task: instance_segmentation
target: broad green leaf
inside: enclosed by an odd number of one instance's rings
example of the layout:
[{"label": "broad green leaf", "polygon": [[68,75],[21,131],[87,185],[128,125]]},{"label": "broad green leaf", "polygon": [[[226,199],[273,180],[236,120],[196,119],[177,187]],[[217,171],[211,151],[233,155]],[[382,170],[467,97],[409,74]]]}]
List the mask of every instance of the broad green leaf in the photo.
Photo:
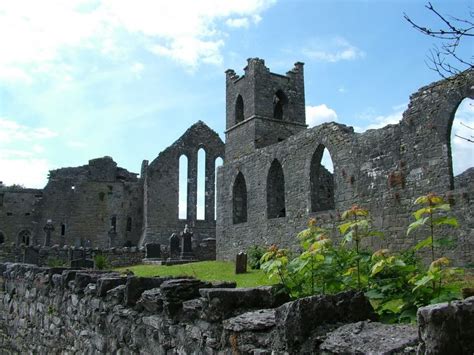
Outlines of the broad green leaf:
[{"label": "broad green leaf", "polygon": [[339,226],[339,229],[341,234],[345,234],[350,227],[351,227],[353,222],[347,222]]},{"label": "broad green leaf", "polygon": [[423,240],[418,243],[417,244],[414,248],[415,251],[418,251],[420,249],[431,246],[432,244],[432,240],[431,236]]},{"label": "broad green leaf", "polygon": [[419,288],[423,286],[424,286],[435,279],[434,278],[431,274],[427,274],[429,275],[426,275],[419,280],[415,282],[416,287],[412,290],[413,292]]},{"label": "broad green leaf", "polygon": [[369,298],[370,299],[382,299],[386,296],[384,294],[379,291],[375,289],[368,290],[370,291],[365,292],[365,296]]},{"label": "broad green leaf", "polygon": [[405,303],[403,299],[393,299],[383,304],[380,309],[382,310],[386,310],[390,311],[394,313],[398,313],[402,310],[405,305]]},{"label": "broad green leaf", "polygon": [[434,220],[433,223],[435,225],[449,225],[454,227],[458,227],[459,225],[457,219],[454,217],[444,216],[446,217],[441,217]]},{"label": "broad green leaf", "polygon": [[442,205],[438,205],[433,208],[437,210],[449,211],[451,210],[451,206],[448,204],[440,204]]},{"label": "broad green leaf", "polygon": [[424,217],[424,218],[416,220],[416,221],[410,224],[407,230],[407,235],[408,235],[414,230],[424,225],[429,219],[429,217]]},{"label": "broad green leaf", "polygon": [[386,262],[385,264],[385,260],[381,260],[374,264],[371,270],[371,276],[373,276],[380,272],[384,269]]},{"label": "broad green leaf", "polygon": [[429,214],[433,212],[433,209],[429,207],[424,207],[414,212],[413,214],[416,220],[418,220],[425,214]]}]

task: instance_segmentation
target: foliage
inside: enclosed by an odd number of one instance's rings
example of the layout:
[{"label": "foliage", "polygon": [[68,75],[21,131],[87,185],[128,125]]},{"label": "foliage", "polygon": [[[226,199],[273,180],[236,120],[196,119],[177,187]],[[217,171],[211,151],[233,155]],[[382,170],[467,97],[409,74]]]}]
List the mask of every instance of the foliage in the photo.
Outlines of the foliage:
[{"label": "foliage", "polygon": [[47,261],[47,266],[50,267],[63,267],[67,266],[67,262],[59,258],[50,257]]},{"label": "foliage", "polygon": [[94,262],[95,268],[99,270],[103,270],[109,268],[110,266],[107,257],[101,254],[98,254],[94,256]]},{"label": "foliage", "polygon": [[431,248],[431,262],[435,262],[435,247],[440,246],[447,246],[452,245],[453,242],[447,238],[435,238],[435,230],[441,226],[447,226],[458,227],[458,222],[455,217],[452,217],[446,214],[450,211],[450,205],[443,198],[432,193],[415,199],[415,205],[421,205],[423,206],[413,213],[416,221],[410,224],[407,230],[407,236],[413,231],[422,227],[428,228],[429,232],[428,237],[424,239],[415,246],[415,251],[425,248]]},{"label": "foliage", "polygon": [[[334,243],[329,237],[329,231],[317,226],[315,220],[310,221],[309,228],[301,232],[297,236],[300,242],[301,252],[293,256],[288,250],[280,249],[274,244],[263,256],[261,269],[272,279],[279,281],[291,296],[296,298],[319,293],[334,293],[350,289],[364,290],[374,308],[385,322],[401,322],[414,321],[418,307],[433,303],[449,301],[460,297],[461,284],[457,282],[463,272],[459,269],[449,267],[449,260],[445,257],[433,259],[429,267],[425,267],[419,260],[417,253],[421,248],[437,245],[433,232],[426,242],[426,239],[414,247],[399,254],[393,254],[387,249],[381,249],[374,253],[364,250],[361,243],[366,238],[377,237],[382,234],[373,231],[368,211],[356,206],[342,214],[342,223],[338,226],[343,238],[340,243]],[[426,205],[414,213],[416,221],[409,226],[409,232],[422,226],[428,226],[432,232],[440,225],[457,226],[457,221],[444,213],[450,209],[441,197],[431,194],[417,199],[414,203]]]},{"label": "foliage", "polygon": [[262,247],[257,245],[255,245],[250,247],[247,251],[248,257],[248,263],[251,269],[257,270],[260,269],[261,264],[260,262],[261,258],[265,252],[265,248]]},{"label": "foliage", "polygon": [[154,276],[180,276],[184,275],[193,276],[199,279],[207,281],[235,281],[238,287],[252,287],[264,285],[271,285],[272,283],[261,270],[249,270],[244,274],[235,275],[235,265],[233,262],[213,261],[205,261],[201,262],[191,263],[186,264],[169,266],[155,265],[140,265],[118,268],[117,271],[123,272],[127,269],[131,270],[137,276],[149,277]]}]

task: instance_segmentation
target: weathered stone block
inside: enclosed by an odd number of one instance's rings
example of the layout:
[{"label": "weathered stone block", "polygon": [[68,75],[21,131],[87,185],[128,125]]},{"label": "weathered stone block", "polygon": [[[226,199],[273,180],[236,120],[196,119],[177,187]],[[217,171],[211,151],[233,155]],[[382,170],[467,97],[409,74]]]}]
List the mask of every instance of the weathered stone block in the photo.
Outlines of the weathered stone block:
[{"label": "weathered stone block", "polygon": [[423,307],[418,310],[417,316],[419,327],[419,332],[421,344],[420,353],[427,354],[472,354],[474,351],[474,297],[470,297],[464,300],[438,304]]}]

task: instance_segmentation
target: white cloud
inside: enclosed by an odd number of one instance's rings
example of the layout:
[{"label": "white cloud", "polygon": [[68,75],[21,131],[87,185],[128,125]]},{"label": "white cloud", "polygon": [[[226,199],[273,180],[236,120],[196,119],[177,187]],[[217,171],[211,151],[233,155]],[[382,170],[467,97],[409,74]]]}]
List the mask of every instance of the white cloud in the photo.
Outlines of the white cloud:
[{"label": "white cloud", "polygon": [[355,131],[361,133],[369,129],[376,129],[384,127],[390,124],[395,124],[399,123],[402,118],[403,114],[407,107],[407,104],[401,104],[392,107],[392,112],[386,115],[381,115],[375,116],[373,108],[369,108],[363,113],[357,116],[361,119],[372,122],[364,127],[356,126],[354,127]]},{"label": "white cloud", "polygon": [[229,21],[228,26],[243,27],[251,22],[255,24],[261,20],[260,14],[267,8],[274,4],[276,0],[204,0],[200,1],[188,0],[158,0],[154,1],[140,0],[133,1],[121,0],[50,0],[40,1],[16,0],[0,2],[0,43],[2,43],[2,54],[0,58],[0,79],[30,82],[33,74],[49,72],[60,63],[63,53],[71,49],[81,49],[92,50],[105,55],[122,55],[136,43],[140,43],[155,54],[169,57],[186,66],[198,66],[201,62],[210,63],[220,63],[222,59],[220,50],[223,45],[226,34],[219,29],[220,25]]},{"label": "white cloud", "polygon": [[230,26],[228,27],[239,28],[248,28],[249,26],[249,19],[247,18],[231,18],[226,21],[226,25]]},{"label": "white cloud", "polygon": [[353,60],[365,57],[365,52],[350,43],[342,37],[335,37],[329,40],[312,40],[302,51],[303,55],[312,60],[334,63],[341,61]]},{"label": "white cloud", "polygon": [[8,185],[19,184],[29,187],[35,187],[39,188],[45,185],[49,167],[47,160],[37,155],[44,153],[45,149],[38,141],[44,141],[57,136],[57,133],[47,128],[43,127],[36,128],[20,124],[10,119],[0,117],[0,181]]},{"label": "white cloud", "polygon": [[337,121],[337,114],[334,110],[330,108],[325,104],[314,106],[306,106],[306,121],[310,128],[311,127],[327,122]]},{"label": "white cloud", "polygon": [[2,145],[17,141],[31,141],[35,140],[48,139],[57,136],[57,133],[45,127],[35,128],[23,125],[9,119],[0,117],[0,141]]}]

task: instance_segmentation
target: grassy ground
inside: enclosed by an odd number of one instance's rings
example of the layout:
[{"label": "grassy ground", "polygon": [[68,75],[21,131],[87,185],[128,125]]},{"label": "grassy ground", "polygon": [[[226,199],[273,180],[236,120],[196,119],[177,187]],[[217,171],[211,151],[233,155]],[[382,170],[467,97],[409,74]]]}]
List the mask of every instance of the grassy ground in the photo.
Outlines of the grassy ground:
[{"label": "grassy ground", "polygon": [[261,270],[254,270],[248,269],[248,273],[235,275],[235,266],[233,262],[211,261],[198,262],[180,265],[169,266],[153,265],[139,265],[117,269],[117,271],[124,271],[127,269],[132,270],[136,276],[144,276],[148,277],[155,276],[193,276],[199,279],[209,281],[233,281],[237,282],[237,287],[252,287],[272,284]]}]

